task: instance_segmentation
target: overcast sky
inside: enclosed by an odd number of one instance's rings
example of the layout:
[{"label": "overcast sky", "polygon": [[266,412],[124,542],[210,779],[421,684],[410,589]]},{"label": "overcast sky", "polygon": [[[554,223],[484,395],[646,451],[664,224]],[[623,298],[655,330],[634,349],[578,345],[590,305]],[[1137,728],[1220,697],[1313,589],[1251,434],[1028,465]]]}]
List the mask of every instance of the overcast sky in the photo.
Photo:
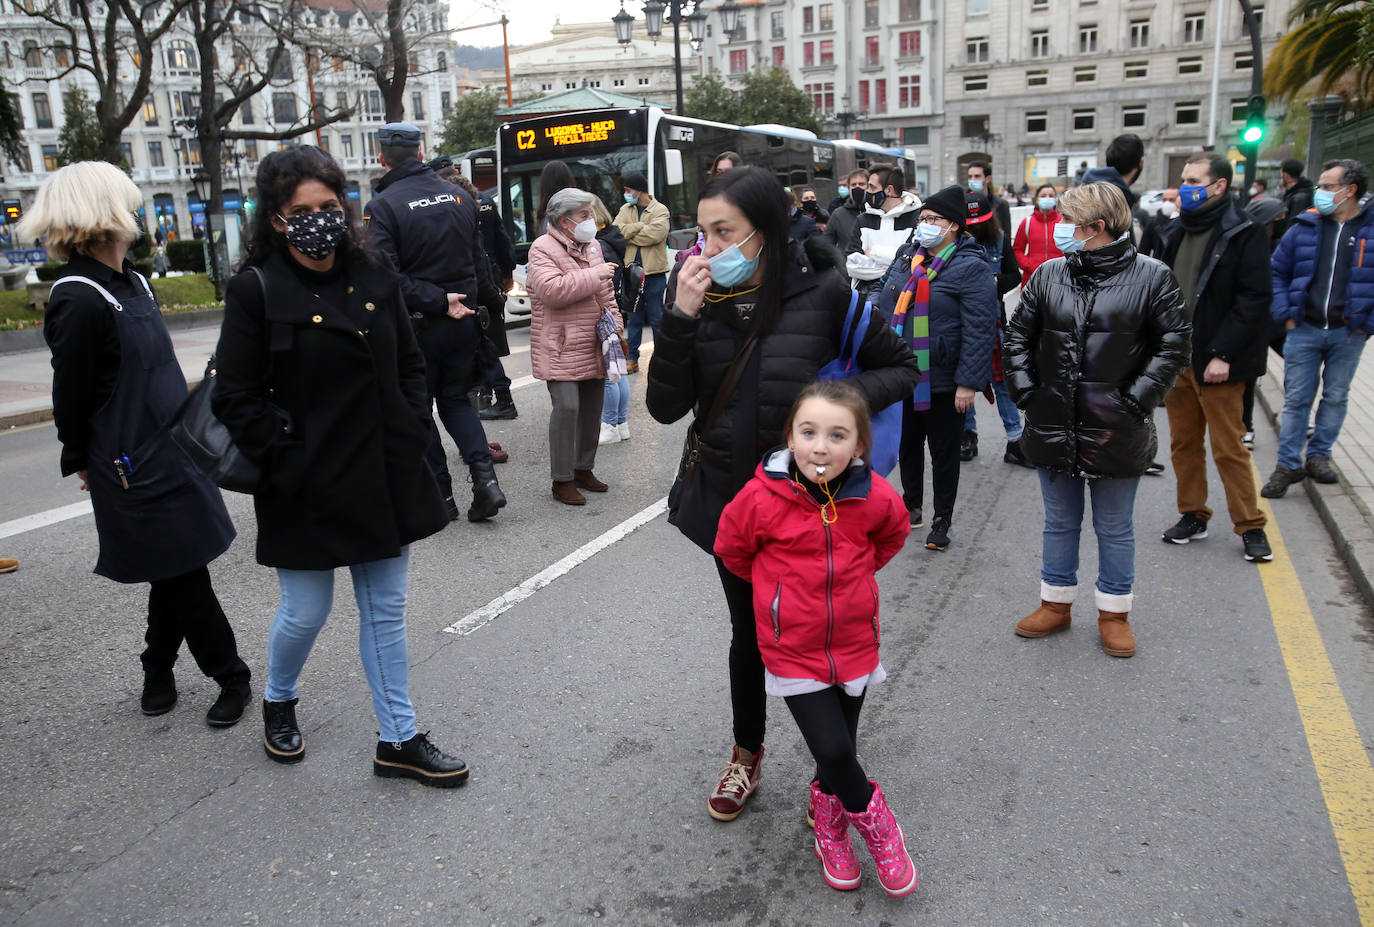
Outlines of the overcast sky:
[{"label": "overcast sky", "polygon": [[[454,28],[498,20],[503,10],[509,19],[508,34],[511,45],[529,44],[549,39],[554,20],[561,15],[564,24],[607,21],[621,8],[619,0],[479,0],[475,3],[451,4],[450,21]],[[500,46],[501,38],[499,27],[454,33],[454,38],[457,43],[478,46]],[[636,32],[643,29],[642,2],[628,0],[626,7],[636,18]]]}]

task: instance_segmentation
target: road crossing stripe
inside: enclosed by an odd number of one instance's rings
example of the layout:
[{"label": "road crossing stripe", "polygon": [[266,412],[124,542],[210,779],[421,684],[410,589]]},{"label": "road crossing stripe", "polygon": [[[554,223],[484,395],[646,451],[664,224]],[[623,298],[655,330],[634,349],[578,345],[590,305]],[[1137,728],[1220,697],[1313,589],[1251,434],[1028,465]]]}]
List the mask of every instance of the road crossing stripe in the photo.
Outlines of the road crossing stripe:
[{"label": "road crossing stripe", "polygon": [[[1270,612],[1330,819],[1362,926],[1374,927],[1374,771],[1335,674],[1297,574],[1268,501],[1260,497],[1260,506],[1268,518],[1268,534],[1275,560],[1258,567]],[[1258,469],[1251,465],[1257,486],[1263,481]]]},{"label": "road crossing stripe", "polygon": [[91,513],[92,507],[89,499],[79,502],[1,523],[0,524],[0,539],[8,538],[23,533]]},{"label": "road crossing stripe", "polygon": [[[532,385],[541,381],[533,376],[525,376],[512,381],[510,389],[513,391]],[[652,353],[653,349],[652,343],[641,347],[641,357]]]},{"label": "road crossing stripe", "polygon": [[506,611],[600,552],[667,511],[667,497],[665,496],[647,507],[485,605],[444,629],[448,633],[468,635],[486,625]]}]

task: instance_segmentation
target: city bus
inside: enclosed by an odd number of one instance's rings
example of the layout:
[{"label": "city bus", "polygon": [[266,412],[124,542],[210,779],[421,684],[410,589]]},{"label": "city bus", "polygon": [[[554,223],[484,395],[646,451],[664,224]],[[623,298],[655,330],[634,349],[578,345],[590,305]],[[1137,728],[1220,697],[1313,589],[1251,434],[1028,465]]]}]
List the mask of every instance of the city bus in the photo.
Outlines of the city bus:
[{"label": "city bus", "polygon": [[545,116],[505,123],[498,129],[497,150],[501,210],[522,263],[538,228],[535,214],[539,198],[539,174],[550,160],[561,160],[569,166],[579,186],[601,197],[613,217],[623,204],[623,174],[644,172],[654,197],[669,207],[671,218],[669,249],[685,248],[695,240],[697,196],[718,154],[729,149],[739,153],[746,164],[766,167],[786,186],[814,186],[819,202],[827,205],[836,194],[837,187],[852,170],[883,161],[902,163],[909,181],[914,183],[915,164],[900,152],[857,140],[823,140],[806,130],[771,125],[743,127],[672,115],[653,105],[639,108],[593,110]]}]

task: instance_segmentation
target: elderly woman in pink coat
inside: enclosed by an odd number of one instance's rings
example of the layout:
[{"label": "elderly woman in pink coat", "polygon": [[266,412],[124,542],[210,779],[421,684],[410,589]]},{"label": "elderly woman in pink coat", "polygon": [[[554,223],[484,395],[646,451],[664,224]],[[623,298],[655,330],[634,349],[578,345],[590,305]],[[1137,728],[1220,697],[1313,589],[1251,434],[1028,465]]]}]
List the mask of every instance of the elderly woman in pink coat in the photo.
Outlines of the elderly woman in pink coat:
[{"label": "elderly woman in pink coat", "polygon": [[530,295],[532,312],[530,339],[533,376],[546,382],[553,408],[548,422],[553,498],[567,505],[583,505],[587,502],[581,491],[605,492],[608,486],[593,474],[599,436],[606,365],[596,324],[606,312],[619,324],[612,279],[617,265],[605,261],[596,233],[592,194],[576,188],[560,190],[550,199],[546,210],[547,232],[534,241],[528,254],[526,287]]}]

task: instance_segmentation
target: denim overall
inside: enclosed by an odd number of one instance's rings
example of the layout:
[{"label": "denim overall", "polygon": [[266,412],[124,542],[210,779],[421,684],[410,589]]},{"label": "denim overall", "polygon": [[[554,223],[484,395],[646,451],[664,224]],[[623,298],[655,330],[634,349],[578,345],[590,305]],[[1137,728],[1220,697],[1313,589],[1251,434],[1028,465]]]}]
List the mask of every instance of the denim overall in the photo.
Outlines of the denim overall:
[{"label": "denim overall", "polygon": [[87,474],[99,542],[99,556],[93,572],[121,583],[136,583],[177,577],[208,564],[227,549],[236,533],[217,487],[202,475],[171,439],[167,428],[189,392],[147,279],[135,273],[145,293],[120,301],[93,279],[72,275],[56,280],[54,287],[71,283],[86,284],[99,292],[112,309],[120,344],[120,363],[114,392],[93,416]]}]

